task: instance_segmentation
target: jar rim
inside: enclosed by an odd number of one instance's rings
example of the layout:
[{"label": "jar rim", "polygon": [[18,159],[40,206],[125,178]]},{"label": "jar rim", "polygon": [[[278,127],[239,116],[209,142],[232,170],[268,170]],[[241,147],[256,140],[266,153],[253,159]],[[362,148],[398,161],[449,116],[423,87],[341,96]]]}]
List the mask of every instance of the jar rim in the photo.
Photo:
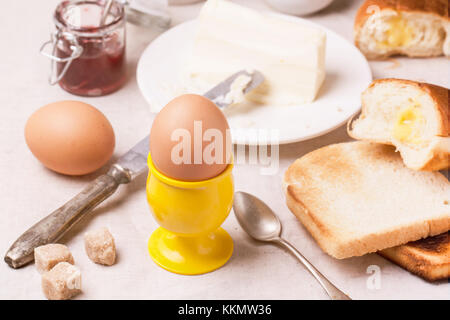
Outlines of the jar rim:
[{"label": "jar rim", "polygon": [[55,10],[54,15],[54,21],[56,26],[60,29],[64,28],[68,31],[76,33],[79,35],[85,35],[94,36],[97,34],[101,35],[109,32],[117,26],[120,22],[124,20],[125,14],[124,6],[121,2],[113,1],[111,9],[118,10],[118,14],[113,20],[108,23],[101,26],[89,27],[77,27],[68,23],[66,19],[63,16],[63,14],[69,7],[78,5],[87,4],[91,4],[100,5],[106,1],[103,0],[66,0],[59,3]]}]

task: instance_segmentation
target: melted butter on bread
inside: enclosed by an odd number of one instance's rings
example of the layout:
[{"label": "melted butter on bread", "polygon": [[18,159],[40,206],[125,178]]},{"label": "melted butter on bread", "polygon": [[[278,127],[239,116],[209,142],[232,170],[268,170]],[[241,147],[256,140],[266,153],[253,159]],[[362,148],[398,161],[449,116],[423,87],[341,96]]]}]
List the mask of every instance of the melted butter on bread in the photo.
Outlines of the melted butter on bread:
[{"label": "melted butter on bread", "polygon": [[366,0],[359,9],[355,19],[355,43],[369,59],[380,59],[395,55],[405,55],[411,57],[432,57],[450,53],[450,26],[448,12],[448,1],[442,0],[425,1],[411,0]]},{"label": "melted butter on bread", "polygon": [[385,32],[385,37],[386,37],[384,41],[379,41],[378,45],[382,47],[402,47],[406,46],[410,43],[413,38],[414,34],[414,30],[402,16],[398,15],[391,18],[388,24],[388,28]]},{"label": "melted butter on bread", "polygon": [[397,118],[395,122],[392,135],[397,140],[403,143],[418,145],[422,143],[421,137],[422,133],[422,129],[425,124],[425,119],[420,109],[420,105],[416,103],[416,104],[410,106],[403,109],[398,113]]}]

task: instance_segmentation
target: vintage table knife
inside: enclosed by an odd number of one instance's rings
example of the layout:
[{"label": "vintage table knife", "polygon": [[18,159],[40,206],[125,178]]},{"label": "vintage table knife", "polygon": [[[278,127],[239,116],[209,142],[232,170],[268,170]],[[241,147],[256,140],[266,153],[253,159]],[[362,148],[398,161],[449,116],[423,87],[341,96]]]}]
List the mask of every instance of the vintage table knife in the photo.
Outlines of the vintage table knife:
[{"label": "vintage table knife", "polygon": [[[34,248],[39,246],[58,241],[72,227],[89,212],[115,192],[120,184],[126,184],[131,182],[138,176],[147,172],[147,157],[149,150],[149,136],[147,136],[137,144],[120,158],[110,169],[106,174],[102,175],[92,182],[83,190],[77,195],[61,207],[37,223],[16,240],[7,253],[4,260],[11,268],[19,268],[34,260]],[[244,94],[255,88],[264,81],[264,77],[257,71],[250,73],[246,71],[240,71],[227,79],[206,93],[205,96],[212,100],[217,97],[224,96],[231,90],[231,86],[234,80],[242,75],[251,76],[251,81],[242,89]]]}]

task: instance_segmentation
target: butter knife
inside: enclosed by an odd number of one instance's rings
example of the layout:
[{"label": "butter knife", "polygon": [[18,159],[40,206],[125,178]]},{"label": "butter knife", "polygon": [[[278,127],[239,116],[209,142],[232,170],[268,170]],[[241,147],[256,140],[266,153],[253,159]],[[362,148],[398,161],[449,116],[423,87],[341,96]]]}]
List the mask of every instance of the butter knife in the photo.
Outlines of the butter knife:
[{"label": "butter knife", "polygon": [[[148,135],[115,162],[106,174],[100,176],[89,184],[77,195],[51,214],[41,220],[29,229],[15,241],[6,254],[4,260],[11,268],[19,268],[34,260],[34,248],[47,244],[56,242],[64,236],[72,227],[97,206],[113,194],[121,184],[127,184],[143,173],[147,172],[147,158],[149,150],[149,137]],[[251,76],[251,81],[242,89],[245,94],[260,85],[264,81],[264,77],[258,72],[241,71],[228,78],[223,82],[216,86],[205,94],[206,97],[212,100],[217,97],[224,96],[231,90],[232,81],[241,75]]]}]

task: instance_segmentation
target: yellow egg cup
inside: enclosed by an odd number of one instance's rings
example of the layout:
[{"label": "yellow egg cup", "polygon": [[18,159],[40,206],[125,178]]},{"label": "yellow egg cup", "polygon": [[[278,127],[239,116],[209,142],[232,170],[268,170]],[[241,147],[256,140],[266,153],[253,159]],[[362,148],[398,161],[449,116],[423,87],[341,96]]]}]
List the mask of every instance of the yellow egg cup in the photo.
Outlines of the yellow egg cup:
[{"label": "yellow egg cup", "polygon": [[158,265],[167,270],[175,273],[187,275],[203,274],[218,269],[228,261],[233,251],[233,241],[228,233],[220,227],[227,217],[232,207],[234,187],[232,173],[233,164],[229,164],[221,174],[209,180],[189,182],[172,179],[164,175],[156,169],[149,154],[148,159],[149,173],[147,181],[147,199],[154,217],[161,227],[154,231],[148,242],[148,249],[151,257]]}]

